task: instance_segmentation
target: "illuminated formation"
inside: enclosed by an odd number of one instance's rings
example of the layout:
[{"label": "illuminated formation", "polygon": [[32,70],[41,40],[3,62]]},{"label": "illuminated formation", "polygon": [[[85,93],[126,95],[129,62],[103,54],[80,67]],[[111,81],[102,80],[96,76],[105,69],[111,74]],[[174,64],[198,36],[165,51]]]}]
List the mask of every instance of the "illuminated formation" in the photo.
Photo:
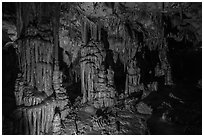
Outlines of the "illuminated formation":
[{"label": "illuminated formation", "polygon": [[2,7],[2,101],[2,128],[3,134],[26,135],[127,135],[164,134],[202,134],[202,128],[202,102],[202,57],[202,3],[170,2],[150,2],[146,3],[128,2],[62,2],[50,3],[36,2],[24,3],[20,2],[12,3],[3,2]]}]

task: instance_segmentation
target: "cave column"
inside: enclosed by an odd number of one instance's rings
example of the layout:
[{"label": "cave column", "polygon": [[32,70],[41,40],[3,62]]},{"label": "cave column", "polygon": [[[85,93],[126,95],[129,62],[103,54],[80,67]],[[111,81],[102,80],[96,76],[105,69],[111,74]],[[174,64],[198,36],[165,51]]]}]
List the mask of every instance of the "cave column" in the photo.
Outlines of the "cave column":
[{"label": "cave column", "polygon": [[165,78],[165,83],[163,84],[168,85],[173,85],[172,74],[170,73],[172,73],[170,64],[169,63],[167,55],[168,49],[167,43],[165,37],[164,40],[164,45],[160,47],[159,55],[161,63],[161,68],[164,72]]},{"label": "cave column", "polygon": [[[20,47],[20,53],[22,77],[16,89],[21,92],[23,97],[19,99],[18,104],[24,105],[21,108],[21,105],[17,111],[22,112],[22,115],[25,119],[20,123],[19,127],[21,126],[25,127],[25,134],[46,134],[51,128],[56,106],[59,107],[60,111],[64,109],[62,108],[69,102],[65,94],[57,94],[57,100],[51,95],[55,92],[60,91],[60,93],[66,93],[66,90],[61,86],[62,80],[62,73],[57,70],[59,70],[58,59],[58,26],[57,24],[58,20],[55,15],[59,9],[59,5],[50,3],[22,3],[17,6],[18,12],[17,16],[18,20],[18,24],[19,38],[18,43]],[[54,60],[55,62],[55,70],[58,71],[53,72],[54,67]],[[52,83],[54,86],[52,88]],[[52,58],[55,57],[55,60]]]},{"label": "cave column", "polygon": [[128,66],[127,67],[126,82],[125,94],[128,95],[129,95],[134,92],[138,92],[140,85],[140,69],[136,64],[136,60],[130,60],[130,62]]},{"label": "cave column", "polygon": [[[171,73],[172,73],[170,65],[168,59],[167,55],[168,51],[168,44],[165,36],[163,35],[165,35],[164,18],[164,13],[161,14],[162,18],[161,17],[162,25],[162,45],[160,47],[160,59],[162,66],[162,70],[163,68],[165,75],[164,73],[165,77],[165,83],[163,84],[168,85],[173,85],[173,82]],[[165,5],[163,1],[162,6],[163,12],[165,9]]]},{"label": "cave column", "polygon": [[53,42],[52,44],[53,39],[51,27],[50,22],[49,24],[50,20],[45,20],[48,18],[41,18],[42,14],[46,14],[47,13],[42,13],[42,3],[20,3],[18,4],[17,5],[18,9],[17,14],[17,22],[18,38],[19,36],[18,43],[19,47],[20,54],[19,52],[20,60],[21,64],[20,65],[21,71],[23,75],[24,83],[25,83],[41,92],[45,92],[48,96],[52,94],[53,93],[52,88],[52,78],[51,80],[53,68],[52,67],[53,61],[52,57],[53,53]]}]

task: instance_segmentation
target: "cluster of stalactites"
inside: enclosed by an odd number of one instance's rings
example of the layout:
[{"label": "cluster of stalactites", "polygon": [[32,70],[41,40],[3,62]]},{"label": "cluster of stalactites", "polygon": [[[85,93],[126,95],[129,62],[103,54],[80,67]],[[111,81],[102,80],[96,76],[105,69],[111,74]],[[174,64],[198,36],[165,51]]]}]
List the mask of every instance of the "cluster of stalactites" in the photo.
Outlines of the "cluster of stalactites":
[{"label": "cluster of stalactites", "polygon": [[86,19],[82,19],[81,23],[81,27],[82,41],[84,44],[88,44],[86,43],[90,40],[99,41],[101,40],[101,25],[97,23],[94,23],[89,20],[85,18]]},{"label": "cluster of stalactites", "polygon": [[124,71],[126,71],[127,67],[127,66],[135,56],[136,52],[139,52],[140,51],[140,47],[136,41],[133,41],[129,39],[128,41],[124,41],[122,42],[109,38],[110,49],[113,50],[113,60],[115,64],[119,58],[120,62],[124,65]]},{"label": "cluster of stalactites", "polygon": [[55,100],[51,98],[46,100],[43,103],[33,106],[20,107],[20,108],[15,110],[13,115],[16,125],[14,132],[14,134],[18,134],[33,135],[42,135],[47,134],[50,132],[52,125],[53,118],[55,113],[56,104]]},{"label": "cluster of stalactites", "polygon": [[95,76],[94,85],[94,92],[91,93],[94,107],[98,108],[107,107],[112,107],[115,103],[115,98],[116,92],[114,82],[114,72],[111,67],[110,65],[106,72],[105,67],[106,66],[102,65],[101,66],[99,70],[98,75]]},{"label": "cluster of stalactites", "polygon": [[23,74],[23,78],[26,83],[34,88],[37,88],[38,91],[44,91],[48,96],[52,94],[51,90],[52,88],[53,62],[53,45],[49,39],[52,39],[49,33],[47,36],[43,36],[47,38],[48,39],[42,39],[39,35],[39,31],[35,31],[33,27],[27,29],[26,37],[18,41],[19,55],[18,54],[19,59],[20,69]]},{"label": "cluster of stalactites", "polygon": [[94,107],[98,108],[103,107],[109,107],[114,105],[114,99],[116,91],[115,92],[114,83],[114,79],[113,81],[114,73],[113,71],[110,67],[107,72],[106,72],[105,67],[103,64],[104,60],[105,62],[106,53],[103,44],[100,42],[95,42],[92,40],[86,45],[81,49],[81,57],[80,61],[81,69],[81,87],[83,96],[82,103],[86,103],[87,102],[91,103]]},{"label": "cluster of stalactites", "polygon": [[100,66],[104,60],[106,55],[104,50],[103,48],[103,44],[99,42],[97,42],[91,41],[91,42],[82,48],[81,51],[80,68],[81,66],[81,87],[83,95],[83,99],[82,102],[84,103],[88,101],[90,101],[91,97],[90,94],[91,96],[90,92],[93,92],[94,89],[93,84],[93,80],[95,75],[97,75],[97,72],[100,67]]},{"label": "cluster of stalactites", "polygon": [[[19,134],[17,133],[26,134],[31,134],[35,135],[35,134],[39,135],[46,134],[49,132],[52,132],[51,129],[52,125],[53,117],[55,108],[58,107],[60,111],[62,119],[66,119],[65,118],[69,112],[69,109],[66,109],[67,107],[69,108],[69,100],[65,92],[66,92],[64,88],[60,87],[58,88],[55,84],[55,89],[60,90],[56,94],[57,99],[51,96],[49,98],[44,92],[40,92],[28,85],[26,85],[23,79],[21,74],[18,74],[18,77],[15,84],[15,92],[14,92],[16,99],[16,104],[18,107],[18,109],[14,111],[14,114],[17,126],[15,129],[14,133]],[[53,131],[53,132],[57,132],[54,128]]]}]

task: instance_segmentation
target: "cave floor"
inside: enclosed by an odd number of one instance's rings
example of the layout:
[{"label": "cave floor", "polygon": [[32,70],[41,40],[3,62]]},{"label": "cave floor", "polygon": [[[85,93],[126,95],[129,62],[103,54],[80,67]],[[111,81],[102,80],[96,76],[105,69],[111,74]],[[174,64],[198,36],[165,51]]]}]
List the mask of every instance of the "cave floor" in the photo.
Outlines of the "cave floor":
[{"label": "cave floor", "polygon": [[[175,112],[171,117],[177,117],[172,120],[172,122],[162,120],[161,116],[164,111],[162,110],[153,111],[152,115],[148,115],[140,114],[137,112],[131,112],[126,109],[122,109],[114,107],[110,109],[117,112],[117,116],[112,116],[110,115],[108,119],[110,120],[109,124],[102,121],[99,127],[93,125],[93,117],[91,114],[84,111],[77,111],[75,117],[71,115],[64,120],[62,120],[62,126],[63,132],[60,134],[69,135],[75,134],[96,135],[106,134],[115,135],[135,135],[154,134],[158,135],[163,134],[171,134],[175,135],[186,134],[202,134],[202,90],[189,85],[178,85],[173,88],[164,88],[156,92],[153,92],[143,101],[151,106],[154,110],[163,102],[171,103],[173,108],[174,108]],[[13,129],[13,123],[11,118],[3,114],[3,134],[12,134]],[[170,91],[176,96],[182,99],[185,103],[178,103],[168,97]],[[5,103],[7,96],[4,96],[3,100],[3,104],[12,104],[7,101]],[[74,119],[77,117],[77,120]]]},{"label": "cave floor", "polygon": [[[91,135],[139,135],[148,134],[148,132],[147,125],[145,124],[147,119],[149,118],[149,115],[145,115],[131,112],[125,109],[123,110],[121,110],[117,111],[118,116],[116,117],[113,116],[109,116],[109,124],[101,122],[102,123],[101,126],[98,126],[94,127],[92,122],[92,118],[93,118],[90,114],[83,111],[79,111],[77,114],[78,120],[76,121],[78,130],[79,131],[78,134]],[[77,134],[76,131],[76,125],[73,119],[67,119],[63,121],[64,129],[64,133],[62,134]],[[116,123],[120,122],[120,124],[119,125]]]},{"label": "cave floor", "polygon": [[[154,110],[151,116],[148,120],[148,126],[150,130],[150,134],[155,135],[198,135],[202,134],[202,88],[198,88],[197,86],[189,84],[179,83],[178,84],[172,87],[165,87],[160,90],[160,91],[153,93],[150,94],[145,101],[147,103],[151,102],[150,104],[154,109]],[[168,117],[166,121],[161,118],[163,113],[169,109],[161,108],[159,109],[157,108],[161,102],[165,102],[169,104],[171,104],[172,109],[168,115]],[[182,100],[182,103],[177,101],[176,100],[169,97],[169,93],[171,93]]]}]

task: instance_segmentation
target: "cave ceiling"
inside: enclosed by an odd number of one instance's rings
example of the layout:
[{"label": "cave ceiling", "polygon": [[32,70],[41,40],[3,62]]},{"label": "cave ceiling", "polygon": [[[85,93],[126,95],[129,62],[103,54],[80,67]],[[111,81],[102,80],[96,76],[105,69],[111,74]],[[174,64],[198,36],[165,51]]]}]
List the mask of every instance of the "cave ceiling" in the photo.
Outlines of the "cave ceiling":
[{"label": "cave ceiling", "polygon": [[[129,25],[130,29],[140,32],[144,33],[147,39],[151,39],[153,37],[159,37],[162,28],[161,25],[163,15],[170,21],[171,28],[176,28],[178,31],[175,36],[179,37],[179,35],[186,36],[185,37],[192,41],[196,41],[200,42],[202,39],[202,3],[198,3],[182,2],[183,3],[165,2],[166,3],[158,2],[119,2],[110,3],[104,2],[77,2],[67,3],[63,2],[65,3],[61,3],[60,26],[60,37],[67,37],[64,39],[69,39],[73,42],[80,43],[81,39],[81,22],[84,21],[88,22],[91,24],[100,24],[108,33],[109,37],[123,38],[124,36],[123,32],[125,25]],[[7,33],[11,41],[16,41],[16,3],[3,3],[3,18],[2,22],[3,26],[3,34]],[[132,34],[124,32],[127,36]],[[167,24],[164,25],[168,26]]]},{"label": "cave ceiling", "polygon": [[[200,3],[176,3],[168,2],[164,3],[160,2],[148,2],[144,3],[128,2],[117,2],[113,3],[99,2],[84,2],[82,3],[74,3],[70,4],[66,3],[62,3],[61,18],[61,29],[64,30],[60,33],[63,38],[72,40],[70,41],[81,41],[81,25],[80,21],[84,22],[85,21],[91,24],[98,24],[102,25],[104,29],[108,32],[109,37],[115,38],[115,40],[109,40],[110,45],[114,45],[111,43],[119,43],[116,45],[120,45],[120,40],[124,41],[127,37],[131,37],[132,33],[128,32],[127,25],[132,30],[143,33],[145,37],[146,42],[150,43],[152,42],[157,44],[161,38],[163,26],[167,29],[177,30],[176,34],[174,32],[167,34],[176,40],[179,41],[186,39],[193,42],[197,41],[197,43],[201,41],[202,31],[202,20],[202,7]],[[167,23],[162,24],[162,19]],[[67,43],[64,44],[67,45]]]}]

